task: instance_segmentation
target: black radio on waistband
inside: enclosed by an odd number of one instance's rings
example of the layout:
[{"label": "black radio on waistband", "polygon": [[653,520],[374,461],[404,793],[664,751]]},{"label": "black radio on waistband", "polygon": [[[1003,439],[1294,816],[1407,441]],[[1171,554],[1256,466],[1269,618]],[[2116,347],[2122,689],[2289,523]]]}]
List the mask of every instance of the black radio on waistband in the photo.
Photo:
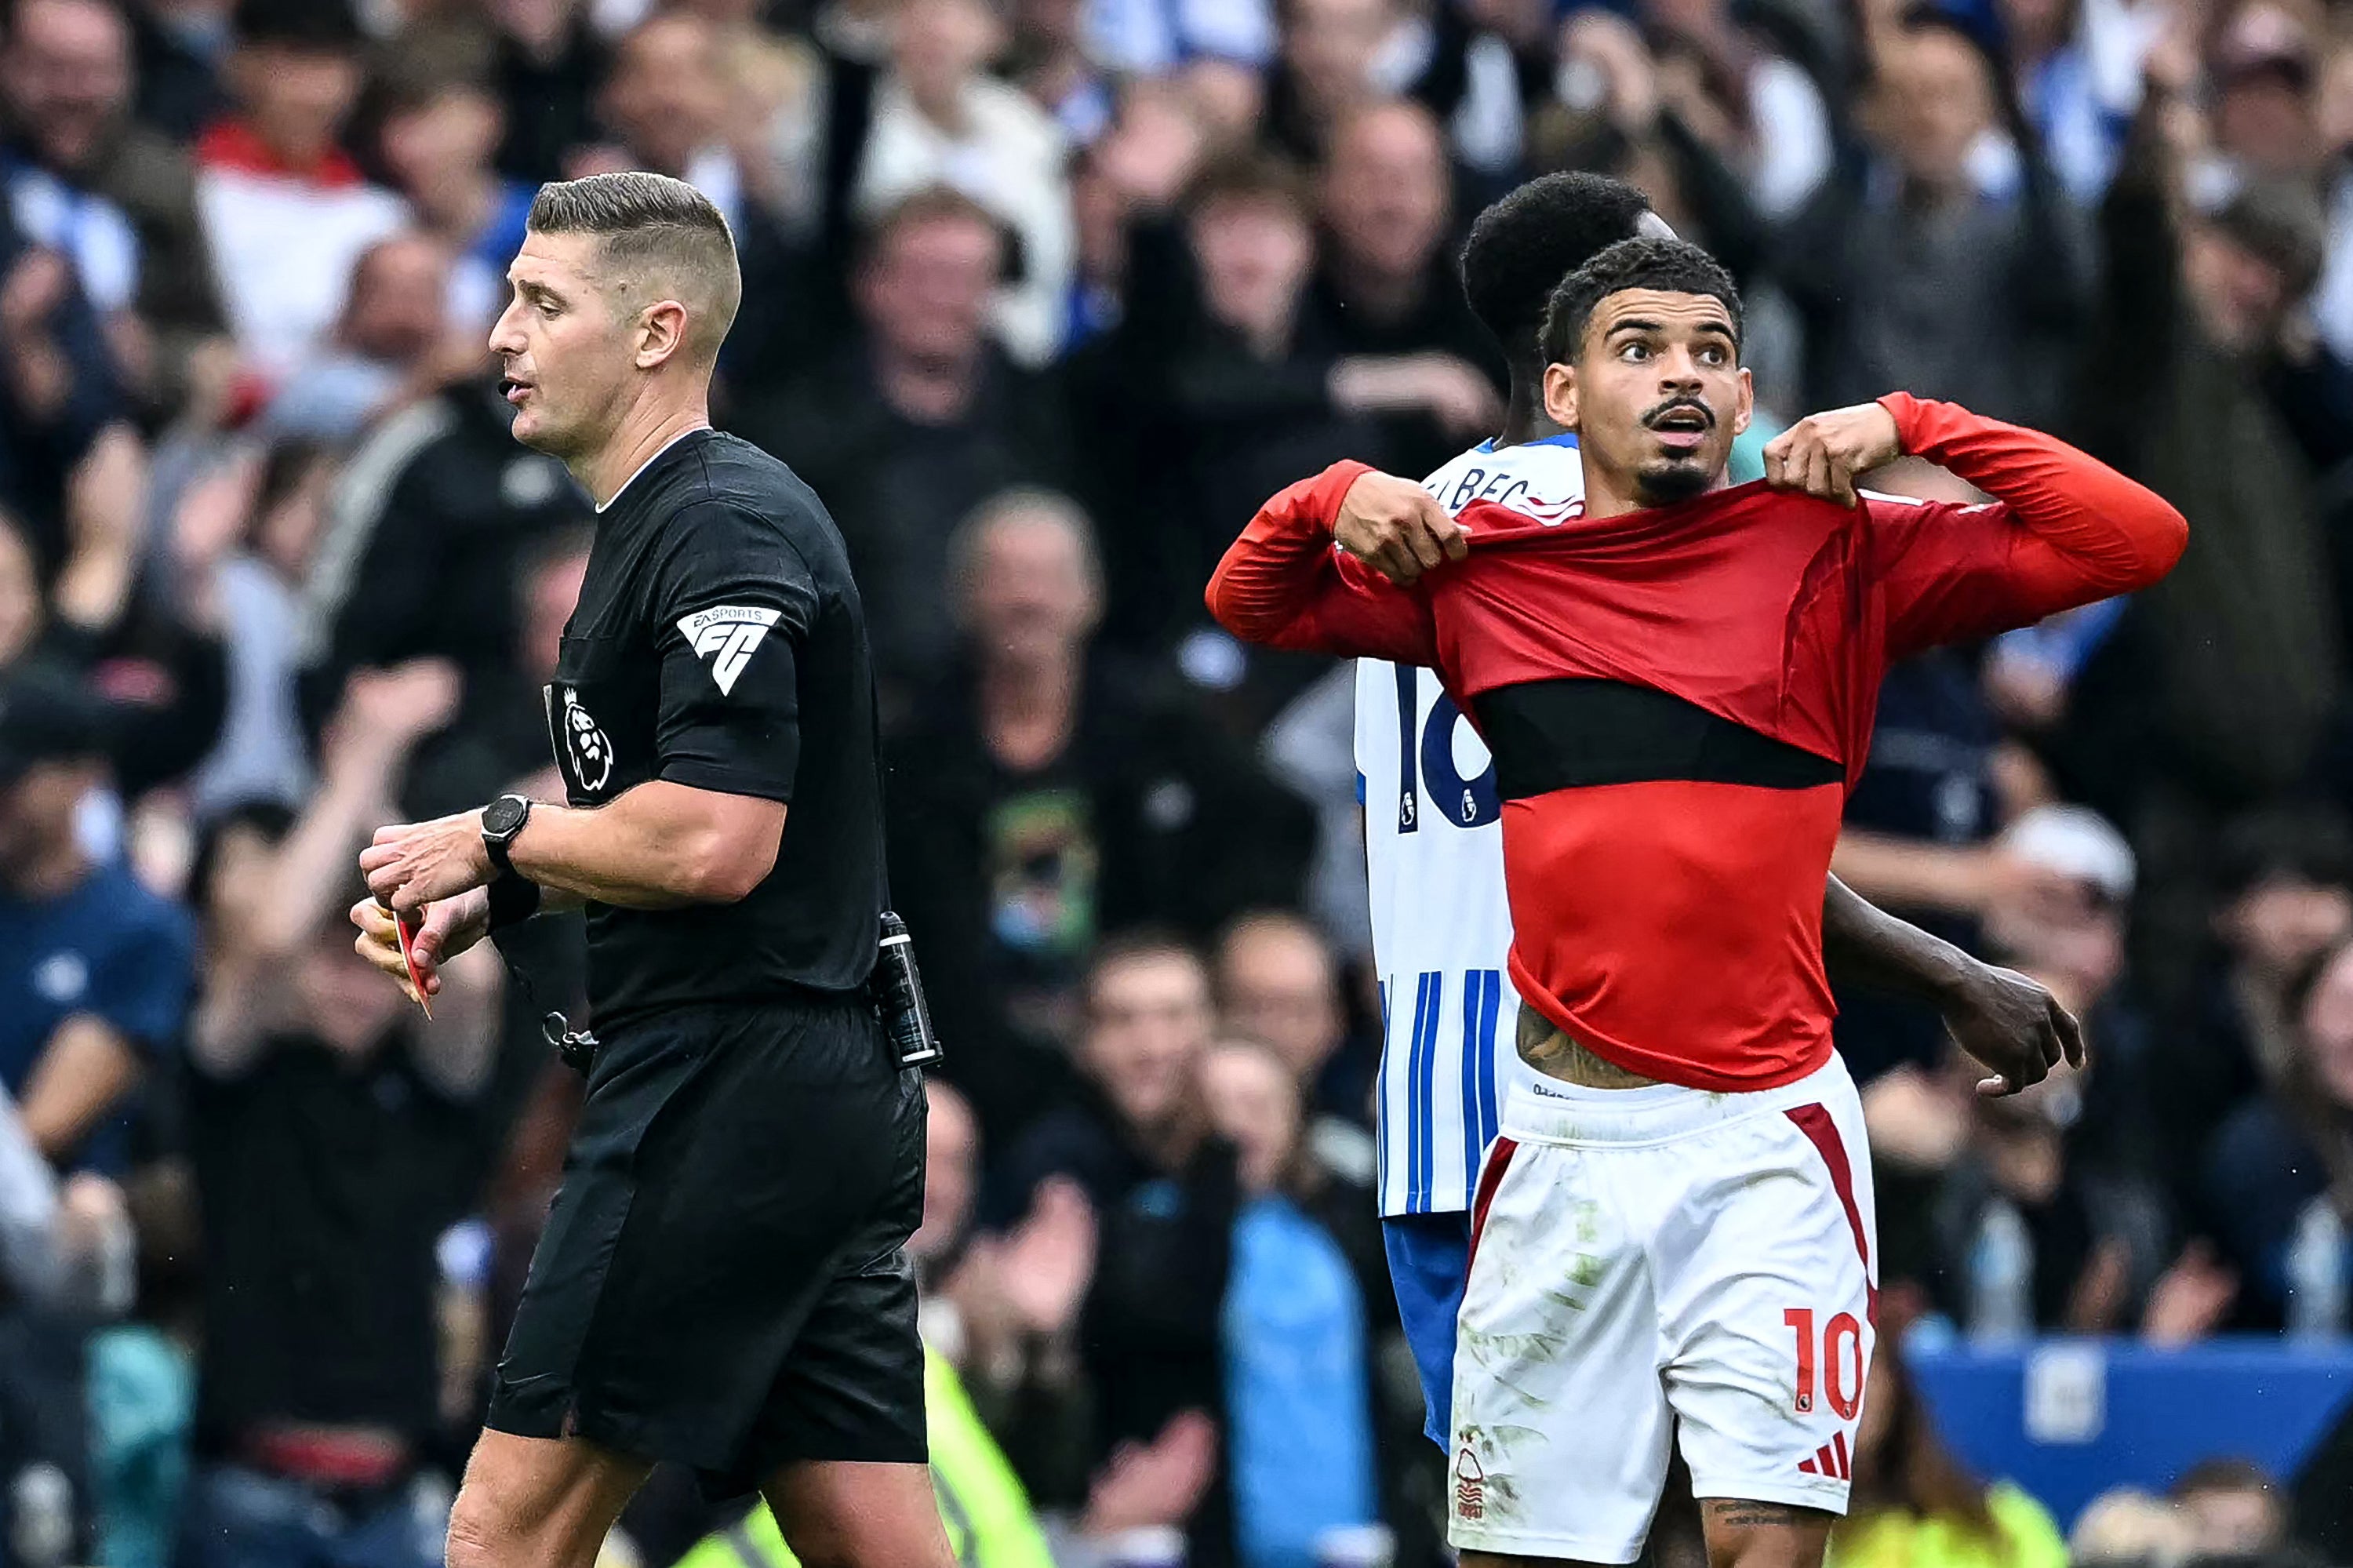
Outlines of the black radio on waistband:
[{"label": "black radio on waistband", "polygon": [[945,1054],[934,1027],[907,926],[896,913],[885,910],[881,916],[881,938],[870,988],[893,1055],[899,1067],[923,1066],[940,1062]]}]

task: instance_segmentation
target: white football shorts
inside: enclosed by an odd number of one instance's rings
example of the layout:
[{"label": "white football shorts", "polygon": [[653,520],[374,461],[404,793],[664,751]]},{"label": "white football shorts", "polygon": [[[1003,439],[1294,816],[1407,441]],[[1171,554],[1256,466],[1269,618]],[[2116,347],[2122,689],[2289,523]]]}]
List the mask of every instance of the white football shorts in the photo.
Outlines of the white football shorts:
[{"label": "white football shorts", "polygon": [[1836,1056],[1804,1079],[1774,1090],[1726,1095],[1668,1085],[1602,1091],[1537,1078],[1513,1088],[1474,1196],[1472,1266],[1460,1318],[1453,1391],[1450,1542],[1458,1549],[1625,1564],[1638,1558],[1659,1499],[1677,1430],[1697,1495],[1846,1511],[1854,1432],[1873,1345],[1876,1289],[1873,1193],[1860,1097]]}]

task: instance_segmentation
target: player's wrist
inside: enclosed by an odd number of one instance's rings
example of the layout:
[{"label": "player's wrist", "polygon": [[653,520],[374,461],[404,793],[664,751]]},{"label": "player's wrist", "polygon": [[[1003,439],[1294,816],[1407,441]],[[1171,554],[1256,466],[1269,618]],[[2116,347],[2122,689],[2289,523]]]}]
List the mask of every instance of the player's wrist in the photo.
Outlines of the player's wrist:
[{"label": "player's wrist", "polygon": [[1905,455],[1921,455],[1915,452],[1915,429],[1923,408],[1920,400],[1905,392],[1892,392],[1874,400],[1889,418],[1891,426],[1887,461]]},{"label": "player's wrist", "polygon": [[1968,1003],[1992,971],[1956,945],[1938,939],[1932,950],[1924,955],[1919,963],[1920,978],[1929,992],[1944,1009]]}]

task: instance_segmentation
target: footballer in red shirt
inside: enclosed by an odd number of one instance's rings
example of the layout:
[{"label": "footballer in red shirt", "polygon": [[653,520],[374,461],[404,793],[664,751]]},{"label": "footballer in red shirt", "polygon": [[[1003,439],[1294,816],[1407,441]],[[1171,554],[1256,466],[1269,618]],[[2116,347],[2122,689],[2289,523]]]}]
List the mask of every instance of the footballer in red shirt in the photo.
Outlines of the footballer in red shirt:
[{"label": "footballer in red shirt", "polygon": [[[1875,1302],[1871,1187],[1859,1101],[1831,1047],[1820,911],[1843,801],[1862,767],[1886,664],[1936,643],[1974,640],[2156,581],[2187,542],[2181,516],[2156,495],[2054,439],[1903,395],[1804,420],[1768,447],[1766,482],[1725,489],[1728,450],[1752,411],[1737,292],[1711,258],[1679,240],[1620,243],[1562,282],[1546,322],[1546,409],[1581,442],[1585,503],[1536,512],[1481,501],[1413,538],[1358,530],[1335,548],[1330,520],[1365,468],[1344,463],[1271,501],[1223,559],[1208,592],[1212,613],[1237,636],[1277,646],[1432,666],[1486,741],[1496,768],[1523,1054],[1540,1073],[1514,1091],[1482,1173],[1457,1354],[1451,1536],[1467,1563],[1635,1560],[1679,1429],[1717,1563],[1819,1563],[1831,1516],[1843,1511]],[[1942,464],[1995,499],[1973,507],[1858,494],[1853,477],[1907,452]]]}]

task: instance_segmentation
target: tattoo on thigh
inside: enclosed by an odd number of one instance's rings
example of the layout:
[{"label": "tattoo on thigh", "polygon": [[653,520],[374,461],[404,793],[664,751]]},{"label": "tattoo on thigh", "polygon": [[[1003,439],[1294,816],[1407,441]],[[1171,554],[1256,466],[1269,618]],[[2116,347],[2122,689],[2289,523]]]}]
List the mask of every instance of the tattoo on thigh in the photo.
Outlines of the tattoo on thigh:
[{"label": "tattoo on thigh", "polygon": [[1729,1528],[1756,1528],[1764,1527],[1803,1528],[1822,1523],[1827,1517],[1823,1510],[1778,1503],[1731,1499],[1710,1499],[1704,1503],[1708,1523]]}]

